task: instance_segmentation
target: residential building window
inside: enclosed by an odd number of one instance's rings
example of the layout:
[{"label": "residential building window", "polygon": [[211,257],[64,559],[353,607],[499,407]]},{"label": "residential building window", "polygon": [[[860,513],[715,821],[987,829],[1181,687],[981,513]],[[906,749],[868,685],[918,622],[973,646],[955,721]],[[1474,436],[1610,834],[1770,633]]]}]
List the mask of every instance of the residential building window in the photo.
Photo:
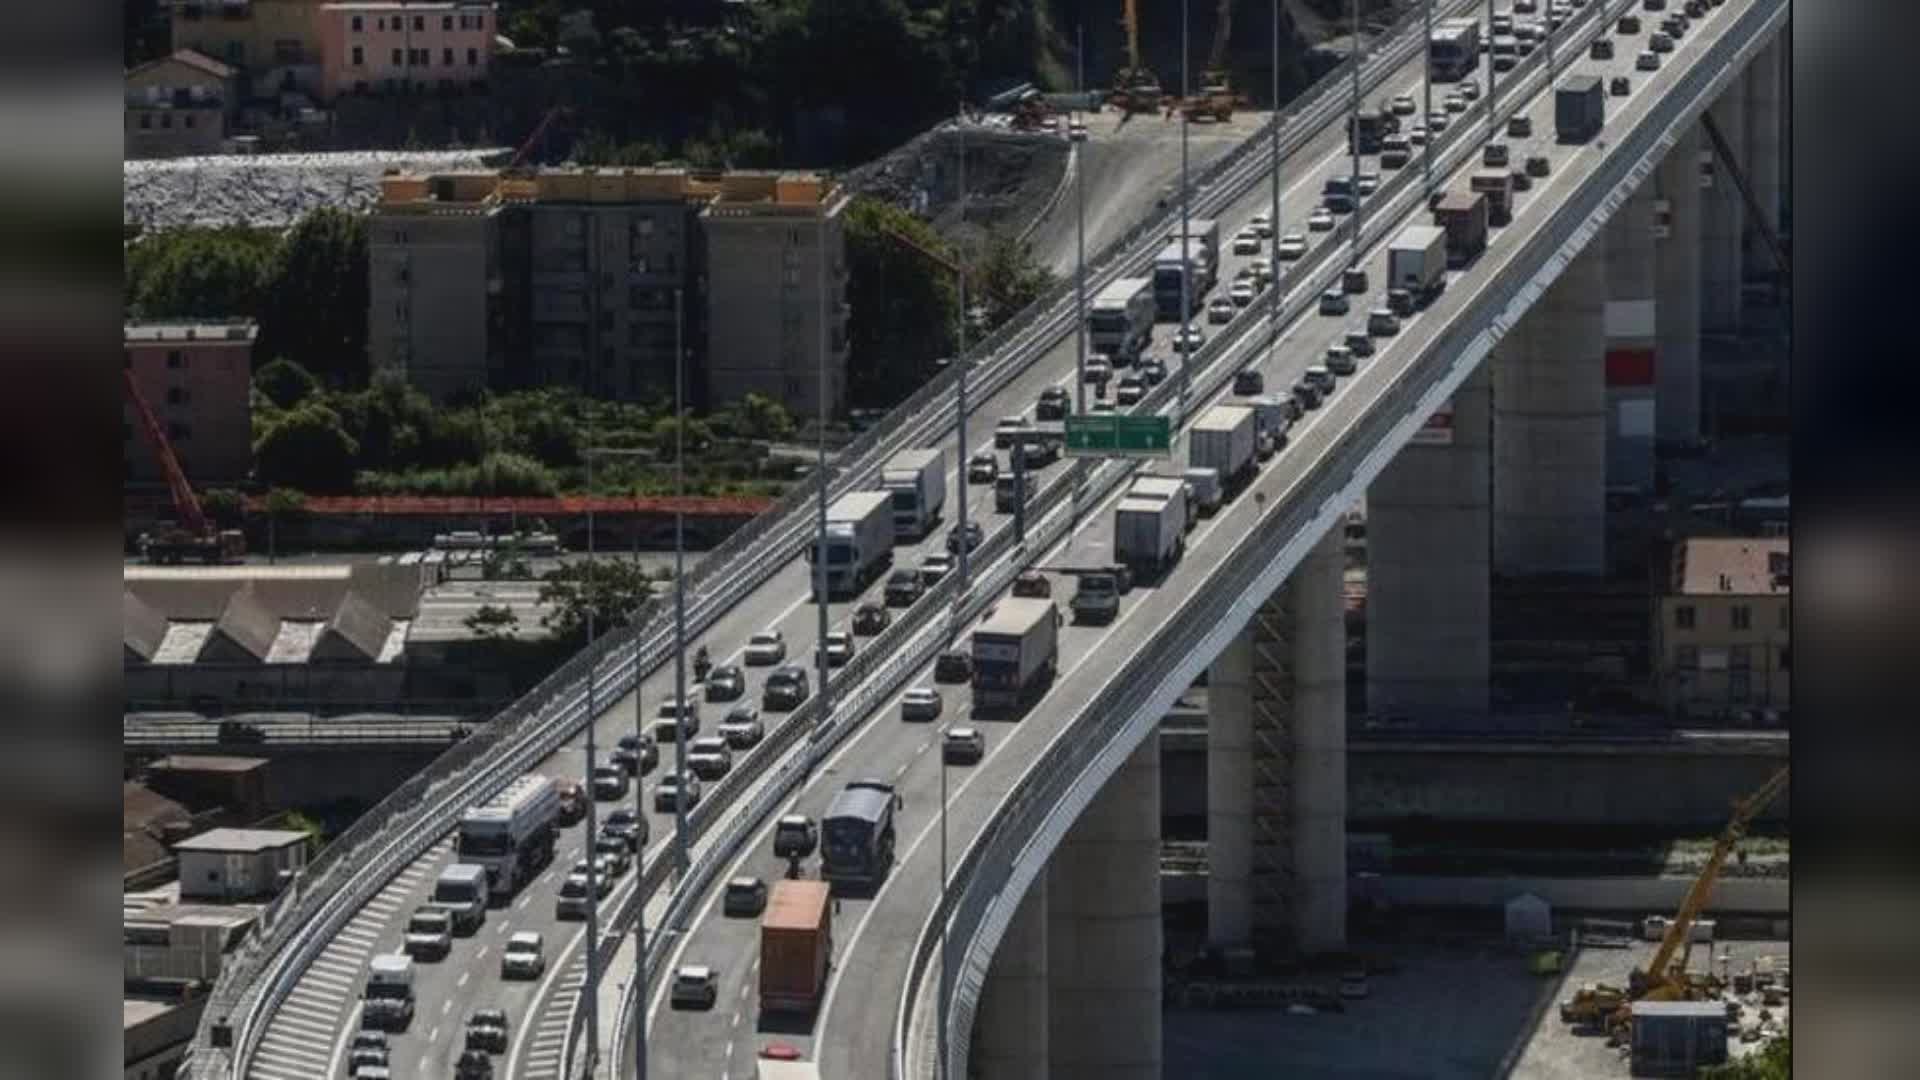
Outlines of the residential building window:
[{"label": "residential building window", "polygon": [[454,66],[455,62],[454,50],[449,46],[443,49],[443,66],[450,67]]},{"label": "residential building window", "polygon": [[167,404],[172,405],[183,405],[189,402],[189,394],[186,388],[178,387],[172,387],[167,390]]},{"label": "residential building window", "polygon": [[477,48],[467,48],[467,64],[470,68],[479,66],[478,52]]},{"label": "residential building window", "polygon": [[1790,630],[1790,605],[1783,605],[1779,609],[1778,628],[1783,631]]},{"label": "residential building window", "polygon": [[1752,650],[1750,646],[1731,646],[1729,650],[1729,669],[1734,670],[1750,670],[1752,666]]},{"label": "residential building window", "polygon": [[644,217],[638,219],[634,224],[635,234],[640,237],[650,237],[654,231],[654,223],[653,219]]},{"label": "residential building window", "polygon": [[1779,671],[1786,672],[1791,672],[1791,651],[1790,646],[1782,646],[1778,652],[1777,666]]},{"label": "residential building window", "polygon": [[363,17],[356,15],[351,17],[351,30],[356,33],[363,32]]},{"label": "residential building window", "polygon": [[352,46],[352,64],[357,67],[364,66],[365,63],[364,50],[363,46]]},{"label": "residential building window", "polygon": [[443,31],[451,31],[453,28],[453,19],[451,15],[443,16],[442,25]]},{"label": "residential building window", "polygon": [[1749,630],[1751,626],[1751,607],[1747,605],[1734,605],[1730,610],[1731,628],[1735,630]]},{"label": "residential building window", "polygon": [[1674,624],[1677,629],[1693,629],[1695,625],[1695,608],[1691,605],[1679,605],[1674,608]]},{"label": "residential building window", "polygon": [[187,441],[191,440],[192,430],[189,425],[176,423],[168,425],[168,434],[170,439],[176,442]]},{"label": "residential building window", "polygon": [[791,249],[783,250],[783,264],[788,267],[794,267],[799,265],[799,255],[798,251]]},{"label": "residential building window", "polygon": [[403,65],[403,53],[401,48],[396,47],[391,50],[391,63],[395,66]]},{"label": "residential building window", "polygon": [[164,129],[172,129],[172,113],[163,113],[161,116],[161,127]]},{"label": "residential building window", "polygon": [[425,21],[423,16],[415,15],[413,21],[413,30],[424,32],[425,26]]},{"label": "residential building window", "polygon": [[235,66],[244,66],[244,43],[240,41],[229,41],[224,44],[225,57],[228,63]]},{"label": "residential building window", "polygon": [[480,30],[486,30],[486,25],[485,23],[486,17],[483,13],[475,16],[475,29]]},{"label": "residential building window", "polygon": [[186,360],[182,352],[178,350],[171,350],[167,352],[166,365],[168,369],[181,369],[186,367]]},{"label": "residential building window", "polygon": [[790,288],[799,286],[799,273],[796,267],[788,267],[783,270],[783,281],[784,285]]},{"label": "residential building window", "polygon": [[1730,701],[1737,702],[1744,702],[1750,699],[1751,693],[1751,670],[1730,670],[1728,674],[1728,696]]},{"label": "residential building window", "polygon": [[189,113],[183,116],[183,123],[186,128],[190,129],[194,128],[196,119],[193,114]]},{"label": "residential building window", "polygon": [[1699,667],[1699,652],[1697,646],[1689,645],[1676,646],[1675,653],[1675,667],[1682,671],[1697,671]]},{"label": "residential building window", "polygon": [[376,20],[376,29],[383,32],[386,30],[386,21],[384,17],[378,17]]},{"label": "residential building window", "polygon": [[148,113],[141,113],[139,117],[139,128],[150,130],[152,125],[152,114]]}]

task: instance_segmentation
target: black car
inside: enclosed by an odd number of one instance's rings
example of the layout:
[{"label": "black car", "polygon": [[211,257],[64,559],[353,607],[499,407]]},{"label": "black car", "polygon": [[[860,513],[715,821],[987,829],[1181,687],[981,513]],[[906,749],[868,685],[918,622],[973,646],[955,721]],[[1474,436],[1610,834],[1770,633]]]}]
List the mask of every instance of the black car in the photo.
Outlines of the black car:
[{"label": "black car", "polygon": [[1321,401],[1321,396],[1317,387],[1303,381],[1292,387],[1291,398],[1304,410],[1317,409]]},{"label": "black car", "polygon": [[492,1061],[485,1051],[470,1049],[462,1053],[455,1065],[455,1080],[492,1080],[494,1073]]},{"label": "black car", "polygon": [[641,735],[628,734],[620,737],[617,747],[612,756],[615,763],[623,765],[630,774],[645,774],[658,764],[658,750],[652,739]]},{"label": "black car", "polygon": [[889,607],[908,607],[917,601],[924,592],[925,587],[919,574],[911,569],[897,569],[889,576],[884,591],[885,601]]},{"label": "black car", "polygon": [[946,547],[950,553],[958,554],[961,548],[963,535],[966,549],[971,551],[977,548],[983,541],[985,535],[979,522],[969,521],[963,529],[957,525],[947,534]]},{"label": "black car", "polygon": [[746,683],[744,675],[740,668],[734,665],[721,665],[712,669],[704,683],[707,700],[717,702],[734,700],[744,696]]},{"label": "black car", "polygon": [[970,681],[973,667],[971,657],[968,653],[959,651],[948,651],[940,654],[936,661],[934,676],[936,682],[947,683],[961,683]]},{"label": "black car", "polygon": [[640,820],[632,809],[618,808],[609,812],[602,826],[602,832],[607,835],[616,836],[626,841],[630,849],[637,849],[642,841],[642,825]]},{"label": "black car", "polygon": [[1638,15],[1629,13],[1621,15],[1616,24],[1616,31],[1622,35],[1634,35],[1639,33],[1641,29],[1641,23]]},{"label": "black car", "polygon": [[1549,159],[1543,155],[1534,155],[1527,158],[1525,165],[1525,172],[1534,177],[1543,178],[1549,175],[1551,167]]},{"label": "black car", "polygon": [[1049,387],[1040,393],[1036,406],[1035,415],[1038,420],[1065,419],[1070,407],[1070,399],[1066,389],[1058,387]]},{"label": "black car", "polygon": [[1165,380],[1167,376],[1167,369],[1162,361],[1156,358],[1146,360],[1140,365],[1136,375],[1148,387],[1154,386]]},{"label": "black car", "polygon": [[466,1045],[469,1051],[476,1050],[504,1053],[508,1046],[508,1019],[503,1009],[481,1009],[472,1014],[466,1029]]},{"label": "black car", "polygon": [[1264,379],[1261,372],[1251,369],[1243,369],[1235,373],[1233,381],[1233,394],[1247,396],[1260,394],[1264,392]]},{"label": "black car", "polygon": [[763,687],[762,709],[768,711],[792,711],[805,702],[810,695],[810,682],[806,669],[795,665],[783,665],[770,672]]},{"label": "black car", "polygon": [[853,614],[852,627],[854,633],[865,636],[877,635],[890,624],[890,614],[884,606],[871,603],[866,603],[859,606]]},{"label": "black car", "polygon": [[1611,77],[1609,84],[1609,93],[1613,96],[1627,96],[1631,90],[1629,77],[1623,75]]}]

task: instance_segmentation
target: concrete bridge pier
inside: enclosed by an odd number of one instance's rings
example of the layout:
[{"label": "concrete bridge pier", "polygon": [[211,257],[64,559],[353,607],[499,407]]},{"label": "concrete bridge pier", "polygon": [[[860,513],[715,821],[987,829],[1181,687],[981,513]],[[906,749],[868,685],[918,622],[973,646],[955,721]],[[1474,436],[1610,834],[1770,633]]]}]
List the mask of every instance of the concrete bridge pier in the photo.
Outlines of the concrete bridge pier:
[{"label": "concrete bridge pier", "polygon": [[1606,485],[1651,492],[1653,482],[1656,403],[1654,385],[1657,316],[1654,235],[1654,193],[1651,185],[1643,184],[1615,213],[1605,229],[1606,303],[1604,312],[1606,392]]},{"label": "concrete bridge pier", "polygon": [[1490,364],[1484,363],[1455,391],[1443,424],[1432,423],[1394,458],[1369,488],[1367,499],[1367,711],[1378,715],[1440,713],[1483,715],[1489,707],[1490,637],[1491,464]]},{"label": "concrete bridge pier", "polygon": [[[1703,192],[1701,250],[1702,254],[1701,329],[1718,334],[1738,330],[1742,311],[1742,242],[1746,214],[1744,201],[1725,165],[1714,155],[1711,186]],[[1749,158],[1746,135],[1746,76],[1734,80],[1707,110],[1735,160],[1745,168]],[[1710,140],[1702,142],[1702,148],[1712,154],[1713,146]]]},{"label": "concrete bridge pier", "polygon": [[994,956],[983,990],[975,1023],[975,1041],[969,1057],[982,1076],[1012,1080],[1046,1080],[1049,1070],[1048,874],[1043,872],[1032,882]]},{"label": "concrete bridge pier", "polygon": [[[1787,42],[1784,34],[1758,53],[1745,75],[1745,99],[1747,160],[1742,163],[1767,227],[1777,230],[1780,224],[1781,182],[1783,171],[1783,131],[1782,84]],[[1745,234],[1745,263],[1746,267],[1771,271],[1773,267],[1771,257],[1756,233],[1762,222],[1750,222]]]},{"label": "concrete bridge pier", "polygon": [[1312,953],[1341,948],[1345,940],[1345,706],[1344,533],[1337,527],[1323,537],[1210,668],[1208,694],[1208,937],[1211,945],[1233,947],[1255,944],[1285,953]]},{"label": "concrete bridge pier", "polygon": [[1148,737],[1108,781],[1055,851],[1048,870],[1045,937],[1049,997],[1046,1012],[1048,1066],[1043,1074],[1061,1080],[1159,1080],[1162,1070],[1162,996],[1163,930],[1160,896],[1160,746],[1158,737]]},{"label": "concrete bridge pier", "polygon": [[1656,223],[1663,223],[1665,236],[1655,235],[1658,318],[1655,337],[1656,436],[1660,442],[1692,443],[1701,436],[1700,324],[1702,199],[1699,154],[1704,138],[1696,124],[1679,137],[1651,179],[1657,202],[1665,202],[1664,214],[1656,210]]},{"label": "concrete bridge pier", "polygon": [[1606,402],[1604,377],[1606,270],[1603,232],[1588,243],[1500,344],[1493,358],[1494,459],[1493,498],[1493,563],[1496,574],[1517,577],[1559,573],[1598,575],[1604,572],[1605,440]]}]

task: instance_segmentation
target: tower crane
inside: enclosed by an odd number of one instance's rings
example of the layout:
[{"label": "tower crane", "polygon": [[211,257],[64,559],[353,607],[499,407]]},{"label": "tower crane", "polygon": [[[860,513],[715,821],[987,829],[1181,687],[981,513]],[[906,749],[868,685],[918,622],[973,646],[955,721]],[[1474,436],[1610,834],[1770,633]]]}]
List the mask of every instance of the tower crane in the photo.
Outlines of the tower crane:
[{"label": "tower crane", "polygon": [[123,368],[123,391],[167,481],[179,523],[141,536],[140,545],[146,558],[152,563],[175,563],[194,558],[210,564],[239,561],[245,554],[244,534],[236,529],[216,530],[206,516],[179,462],[166,433],[139,389],[132,371]]},{"label": "tower crane", "polygon": [[1127,52],[1127,64],[1116,72],[1113,89],[1109,96],[1109,103],[1122,111],[1123,117],[1139,113],[1156,113],[1161,105],[1162,89],[1156,75],[1142,64],[1139,47],[1137,0],[1123,0],[1122,24],[1126,34]]},{"label": "tower crane", "polygon": [[1704,909],[1722,869],[1753,818],[1787,786],[1789,768],[1783,767],[1746,798],[1733,801],[1733,813],[1720,835],[1706,863],[1688,891],[1647,967],[1632,971],[1626,991],[1604,985],[1586,986],[1561,1005],[1562,1020],[1571,1023],[1603,1022],[1609,1030],[1620,1030],[1631,1022],[1631,1002],[1640,1000],[1671,1001],[1699,998],[1718,990],[1712,975],[1690,976],[1686,971],[1687,945],[1695,922]]}]

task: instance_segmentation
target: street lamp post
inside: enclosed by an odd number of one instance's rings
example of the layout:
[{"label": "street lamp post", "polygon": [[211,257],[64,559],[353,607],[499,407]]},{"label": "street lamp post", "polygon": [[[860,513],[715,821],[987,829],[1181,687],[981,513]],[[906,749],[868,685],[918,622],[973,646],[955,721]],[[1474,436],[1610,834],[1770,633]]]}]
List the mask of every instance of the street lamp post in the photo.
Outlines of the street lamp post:
[{"label": "street lamp post", "polygon": [[1176,349],[1180,358],[1179,404],[1183,415],[1190,387],[1190,371],[1194,348],[1190,333],[1193,326],[1191,304],[1193,262],[1191,258],[1189,156],[1189,110],[1187,98],[1190,93],[1189,68],[1189,27],[1188,0],[1181,0],[1181,91],[1179,100],[1181,167],[1180,242],[1181,266],[1181,310]]},{"label": "street lamp post", "polygon": [[[1348,131],[1351,155],[1351,194],[1352,198],[1351,245],[1351,266],[1358,266],[1364,210],[1360,190],[1361,153],[1359,143],[1359,118],[1361,111],[1361,50],[1359,0],[1350,0],[1351,26],[1350,65],[1351,69],[1352,109]],[[1430,143],[1434,134],[1430,130],[1428,137]]]},{"label": "street lamp post", "polygon": [[[1430,118],[1432,111],[1432,48],[1433,32],[1432,28],[1433,0],[1425,0],[1423,11],[1425,39],[1423,51],[1423,106],[1425,118]],[[1423,191],[1430,196],[1433,189],[1432,165],[1434,137],[1430,130],[1423,146]],[[1491,21],[1488,25],[1491,34]],[[1489,66],[1491,61],[1489,51]]]},{"label": "street lamp post", "polygon": [[[597,687],[598,659],[592,654],[595,637],[595,599],[592,592],[596,553],[594,506],[593,454],[586,457],[587,516],[587,560],[583,575],[582,593],[586,601],[586,651],[588,658],[585,756],[586,804],[585,850],[587,870],[587,896],[598,897],[596,879],[598,870],[592,844],[596,835],[596,796],[593,789],[596,757],[595,737],[598,717]],[[587,1003],[588,1056],[592,1061],[598,1052],[598,989],[600,974],[597,955],[599,932],[597,904],[590,901],[587,906],[586,952],[586,976],[582,993]],[[588,400],[588,446],[593,444],[596,411]]]},{"label": "street lamp post", "polygon": [[684,545],[684,505],[686,497],[684,461],[685,396],[684,385],[685,360],[683,338],[684,306],[682,290],[674,289],[675,330],[674,338],[675,424],[675,485],[676,489],[674,578],[675,636],[675,836],[676,879],[684,879],[689,869],[686,805],[685,747],[687,742],[685,716],[688,705],[688,689],[686,679],[686,629]]},{"label": "street lamp post", "polygon": [[1276,346],[1280,324],[1280,291],[1277,268],[1277,245],[1282,232],[1281,212],[1280,147],[1281,118],[1280,91],[1280,21],[1281,13],[1279,0],[1272,0],[1272,62],[1271,66],[1272,118],[1272,137],[1270,142],[1271,216],[1272,236],[1268,247],[1269,285],[1269,351]]},{"label": "street lamp post", "polygon": [[[966,273],[963,260],[957,267],[958,293],[958,317],[954,362],[957,366],[956,416],[957,468],[964,470],[968,459],[968,413],[967,394],[970,363],[966,355],[966,330],[968,321]],[[963,237],[968,200],[965,163],[965,146],[966,114],[962,103],[956,130],[958,153],[957,177],[958,183],[959,229],[956,235]],[[970,553],[966,544],[961,542],[958,555],[959,587],[963,594],[970,583]],[[968,500],[964,495],[957,500],[956,520],[962,539],[967,535],[968,513]]]}]

